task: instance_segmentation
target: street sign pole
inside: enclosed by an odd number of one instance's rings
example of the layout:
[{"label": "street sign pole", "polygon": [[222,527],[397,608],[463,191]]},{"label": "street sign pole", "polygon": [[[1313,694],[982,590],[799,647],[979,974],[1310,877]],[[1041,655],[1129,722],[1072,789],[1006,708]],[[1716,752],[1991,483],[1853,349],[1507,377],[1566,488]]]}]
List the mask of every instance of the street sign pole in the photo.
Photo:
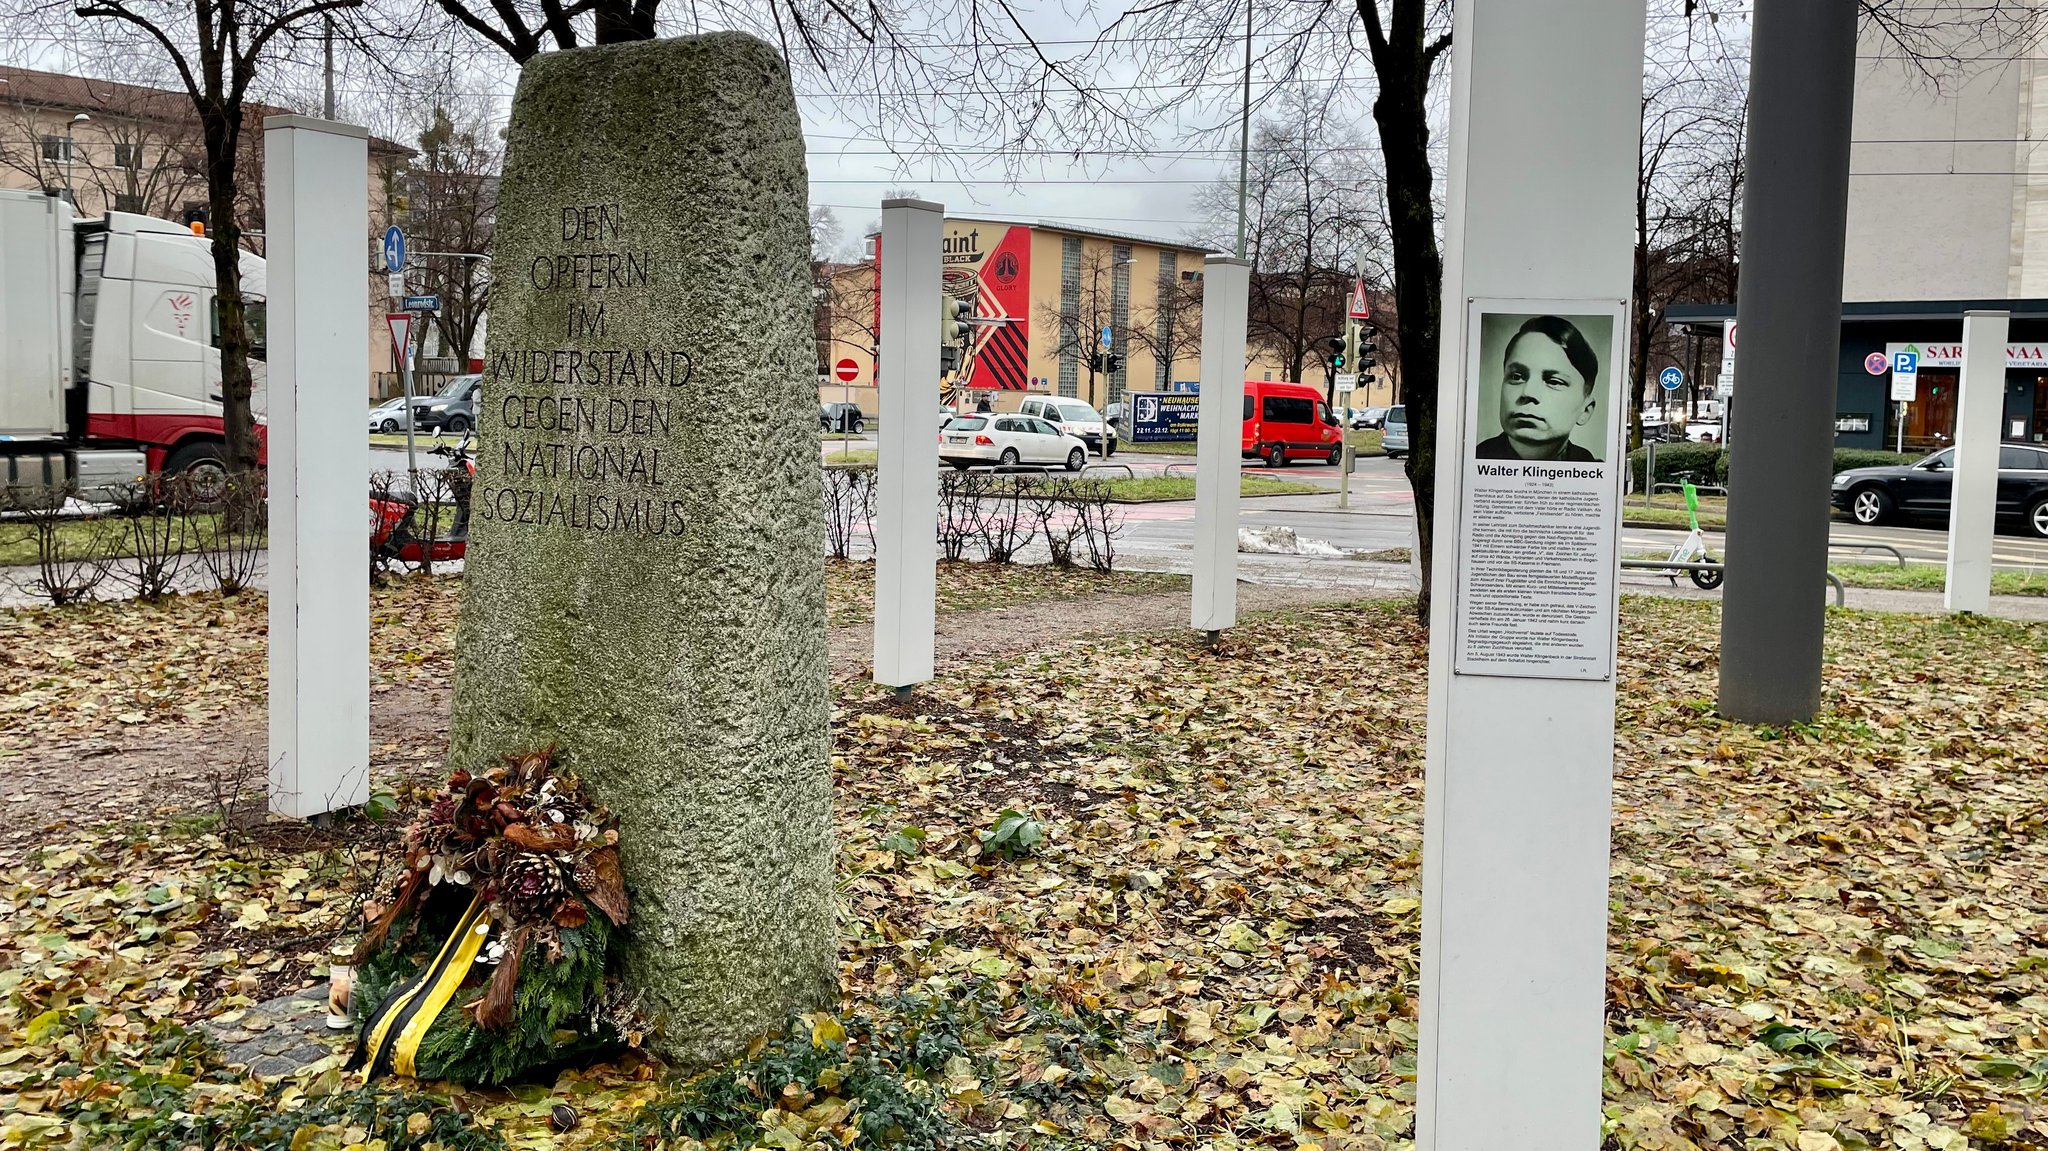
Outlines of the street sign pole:
[{"label": "street sign pole", "polygon": [[[1353,391],[1346,391],[1344,398],[1344,412],[1340,429],[1341,444],[1340,463],[1339,510],[1349,510],[1349,478],[1354,466],[1353,449],[1350,439]],[[1360,326],[1356,319],[1347,319],[1346,348],[1356,356]],[[1362,374],[1362,367],[1356,363],[1345,365],[1355,374]]]},{"label": "street sign pole", "polygon": [[[1347,309],[1346,348],[1355,361],[1346,365],[1355,375],[1364,376],[1363,356],[1360,347],[1361,321],[1368,317],[1363,275],[1364,254],[1361,249],[1354,257],[1354,283]],[[1353,408],[1352,402],[1353,392],[1347,392],[1340,434],[1341,440],[1341,464],[1338,508],[1348,511],[1349,477],[1355,465],[1354,450],[1350,440]],[[1370,391],[1366,399],[1370,405]]]},{"label": "street sign pole", "polygon": [[409,312],[387,313],[387,325],[393,340],[394,352],[399,364],[404,398],[407,463],[414,489],[417,490],[417,469],[414,421],[415,411],[411,365],[411,333],[413,314]]}]

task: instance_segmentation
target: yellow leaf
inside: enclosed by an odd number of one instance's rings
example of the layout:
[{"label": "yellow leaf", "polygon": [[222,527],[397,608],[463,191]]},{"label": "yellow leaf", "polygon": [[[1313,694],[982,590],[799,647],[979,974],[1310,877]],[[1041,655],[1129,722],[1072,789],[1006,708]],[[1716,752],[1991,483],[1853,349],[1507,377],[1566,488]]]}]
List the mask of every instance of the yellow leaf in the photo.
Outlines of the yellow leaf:
[{"label": "yellow leaf", "polygon": [[1381,904],[1379,910],[1381,914],[1393,916],[1404,915],[1414,912],[1420,908],[1420,900],[1413,897],[1402,896],[1389,898]]},{"label": "yellow leaf", "polygon": [[815,1048],[823,1048],[829,1044],[842,1043],[846,1040],[847,1034],[844,1028],[832,1014],[820,1012],[809,1017],[811,1029],[811,1040]]},{"label": "yellow leaf", "polygon": [[41,1013],[31,1020],[26,1029],[25,1036],[29,1044],[40,1044],[61,1029],[61,1016],[59,1011],[52,1009]]}]

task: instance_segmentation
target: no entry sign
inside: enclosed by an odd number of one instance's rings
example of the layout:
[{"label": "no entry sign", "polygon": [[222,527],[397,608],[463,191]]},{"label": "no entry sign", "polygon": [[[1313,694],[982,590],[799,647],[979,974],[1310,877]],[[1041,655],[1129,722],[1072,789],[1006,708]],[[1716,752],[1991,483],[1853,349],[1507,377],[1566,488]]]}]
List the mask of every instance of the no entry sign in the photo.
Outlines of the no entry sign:
[{"label": "no entry sign", "polygon": [[843,358],[836,362],[834,370],[836,378],[843,382],[852,382],[859,376],[859,367],[857,362],[850,358]]}]

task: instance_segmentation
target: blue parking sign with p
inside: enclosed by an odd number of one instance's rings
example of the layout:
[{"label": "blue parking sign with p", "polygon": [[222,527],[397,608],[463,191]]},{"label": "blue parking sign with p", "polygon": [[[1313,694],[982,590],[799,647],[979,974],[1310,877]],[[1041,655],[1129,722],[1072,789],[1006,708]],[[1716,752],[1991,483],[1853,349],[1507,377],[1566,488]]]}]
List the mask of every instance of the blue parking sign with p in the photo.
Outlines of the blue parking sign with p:
[{"label": "blue parking sign with p", "polygon": [[1905,374],[1917,374],[1917,352],[1894,352],[1892,368],[1894,372]]}]

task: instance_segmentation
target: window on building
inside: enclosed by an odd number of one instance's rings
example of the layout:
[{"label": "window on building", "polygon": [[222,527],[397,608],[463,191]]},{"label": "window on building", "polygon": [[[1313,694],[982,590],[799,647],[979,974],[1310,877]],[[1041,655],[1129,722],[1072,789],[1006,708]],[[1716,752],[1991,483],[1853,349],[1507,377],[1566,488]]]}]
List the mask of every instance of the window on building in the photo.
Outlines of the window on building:
[{"label": "window on building", "polygon": [[132,169],[139,169],[142,165],[142,146],[137,144],[125,144],[117,143],[114,148],[114,164],[117,168]]},{"label": "window on building", "polygon": [[45,161],[59,163],[68,162],[71,157],[71,139],[64,136],[45,136],[42,140],[42,157]]}]

